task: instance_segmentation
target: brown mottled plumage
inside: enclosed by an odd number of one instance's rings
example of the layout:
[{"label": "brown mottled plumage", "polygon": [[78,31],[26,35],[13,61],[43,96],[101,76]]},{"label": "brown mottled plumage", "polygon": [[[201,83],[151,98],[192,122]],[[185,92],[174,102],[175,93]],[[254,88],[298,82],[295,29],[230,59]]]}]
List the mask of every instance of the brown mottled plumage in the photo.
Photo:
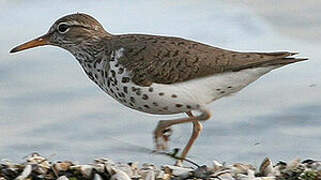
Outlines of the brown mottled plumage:
[{"label": "brown mottled plumage", "polygon": [[[305,60],[304,58],[293,58],[296,53],[284,52],[261,53],[257,52],[239,52],[227,50],[180,38],[151,35],[137,34],[113,35],[105,31],[101,24],[89,15],[77,13],[60,18],[52,25],[47,34],[14,48],[11,53],[38,46],[47,45],[58,46],[67,50],[75,56],[90,79],[94,81],[100,88],[119,102],[130,108],[153,114],[165,114],[186,113],[187,118],[159,121],[154,133],[157,150],[163,150],[167,148],[168,137],[167,130],[172,125],[189,122],[193,122],[193,134],[182,152],[181,161],[185,158],[193,143],[199,135],[202,128],[200,121],[204,121],[210,119],[210,113],[206,108],[206,104],[228,95],[239,91],[263,75],[281,66]],[[191,111],[198,111],[197,115],[193,115]]]},{"label": "brown mottled plumage", "polygon": [[300,61],[306,59],[298,58],[294,58],[288,57],[296,54],[291,52],[255,53],[239,52],[227,50],[180,38],[151,35],[135,34],[129,34],[125,35],[119,35],[113,36],[109,43],[113,50],[118,49],[125,46],[124,57],[121,58],[120,63],[134,74],[133,80],[137,85],[148,86],[153,83],[172,84],[206,76],[212,75],[229,71],[238,71],[243,69],[257,67],[273,65],[285,65],[291,63]]}]

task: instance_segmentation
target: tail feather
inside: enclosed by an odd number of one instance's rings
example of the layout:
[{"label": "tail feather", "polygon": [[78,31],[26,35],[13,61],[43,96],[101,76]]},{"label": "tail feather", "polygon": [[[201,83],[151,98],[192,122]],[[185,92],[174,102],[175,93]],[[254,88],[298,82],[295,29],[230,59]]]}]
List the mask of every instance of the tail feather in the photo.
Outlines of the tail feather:
[{"label": "tail feather", "polygon": [[265,62],[265,63],[261,65],[263,66],[275,66],[273,65],[277,66],[279,65],[281,66],[289,64],[298,62],[308,60],[308,58],[299,58],[289,57],[285,57],[287,58],[277,59],[273,60],[269,62]]},{"label": "tail feather", "polygon": [[264,59],[266,60],[257,61],[252,63],[246,64],[242,66],[238,66],[237,68],[233,69],[233,71],[237,71],[248,68],[264,67],[271,66],[283,66],[289,64],[298,62],[308,60],[308,58],[300,58],[290,57],[299,54],[296,52],[270,52],[268,53],[250,53],[253,54],[258,55],[262,57],[268,57]]}]

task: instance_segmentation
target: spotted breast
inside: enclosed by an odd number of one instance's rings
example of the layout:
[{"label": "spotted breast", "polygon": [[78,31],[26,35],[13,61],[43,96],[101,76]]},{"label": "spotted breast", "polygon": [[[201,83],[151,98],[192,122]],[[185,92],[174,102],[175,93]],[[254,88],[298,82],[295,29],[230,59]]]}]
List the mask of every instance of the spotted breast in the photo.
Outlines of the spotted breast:
[{"label": "spotted breast", "polygon": [[[242,70],[238,72],[227,72],[212,76],[171,84],[164,84],[154,83],[149,86],[142,86],[138,85],[132,81],[133,76],[131,72],[126,69],[119,61],[124,55],[125,48],[120,48],[110,52],[109,61],[105,61],[95,62],[94,65],[83,65],[83,67],[88,76],[104,91],[116,100],[122,104],[137,110],[153,114],[173,114],[190,111],[194,109],[199,109],[204,105],[222,97],[238,91],[257,79],[264,74],[275,68],[273,67],[266,67]],[[95,72],[91,67],[95,65]]]}]

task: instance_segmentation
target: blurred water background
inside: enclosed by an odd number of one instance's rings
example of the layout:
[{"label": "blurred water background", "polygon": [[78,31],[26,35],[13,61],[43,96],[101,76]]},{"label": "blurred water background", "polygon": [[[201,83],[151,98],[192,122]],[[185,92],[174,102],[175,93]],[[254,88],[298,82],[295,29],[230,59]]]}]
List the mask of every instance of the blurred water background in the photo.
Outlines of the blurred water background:
[{"label": "blurred water background", "polygon": [[[189,155],[197,162],[210,164],[212,160],[231,162],[245,162],[259,164],[265,156],[276,160],[291,160],[298,157],[320,159],[321,139],[321,30],[321,20],[320,1],[312,0],[255,1],[245,0],[222,1],[218,0],[196,1],[189,0],[181,1],[129,1],[62,1],[12,1],[0,0],[0,40],[0,159],[8,159],[18,161],[27,154],[35,151],[47,156],[55,154],[54,160],[68,160],[88,162],[97,157],[109,157],[116,161],[133,161],[159,163],[172,163],[172,159],[140,152],[139,148],[123,142],[153,149],[152,134],[158,120],[172,118],[178,116],[154,116],[130,110],[113,100],[99,89],[85,75],[70,53],[55,47],[45,47],[37,48],[12,55],[7,52],[14,46],[45,33],[54,21],[64,15],[77,12],[87,13],[98,19],[110,33],[147,33],[177,36],[198,41],[212,45],[242,51],[267,51],[284,50],[299,51],[301,57],[309,57],[310,61],[287,66],[274,71],[263,77],[237,94],[213,103],[209,106],[213,113],[213,118],[204,123],[204,130]],[[191,133],[191,124],[175,126],[171,147],[183,148]]]}]

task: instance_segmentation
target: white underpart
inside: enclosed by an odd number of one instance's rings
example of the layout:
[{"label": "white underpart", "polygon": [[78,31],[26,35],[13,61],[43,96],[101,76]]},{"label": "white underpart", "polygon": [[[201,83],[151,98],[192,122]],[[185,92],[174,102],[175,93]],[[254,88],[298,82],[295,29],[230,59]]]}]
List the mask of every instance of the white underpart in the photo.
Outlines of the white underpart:
[{"label": "white underpart", "polygon": [[190,80],[185,82],[172,84],[171,85],[157,84],[155,83],[151,86],[158,89],[162,89],[164,92],[180,94],[184,94],[184,101],[189,102],[196,102],[202,105],[210,103],[222,97],[238,91],[245,87],[263,75],[269,72],[276,67],[261,67],[259,68],[255,68],[247,69],[235,72],[231,72],[221,73],[214,75],[206,77]]},{"label": "white underpart", "polygon": [[[148,87],[140,87],[132,82],[122,83],[122,77],[131,77],[131,74],[125,68],[123,73],[119,74],[118,72],[120,68],[124,68],[118,63],[118,59],[122,57],[124,49],[121,48],[112,53],[111,57],[116,60],[110,62],[110,68],[108,73],[108,77],[112,77],[112,70],[116,72],[116,76],[114,78],[118,81],[117,85],[113,85],[107,86],[107,81],[102,82],[96,79],[98,85],[106,92],[115,99],[126,106],[145,112],[155,114],[172,114],[186,112],[192,110],[197,110],[203,107],[207,104],[222,97],[229,95],[238,91],[245,87],[263,75],[269,72],[275,68],[274,66],[247,69],[235,72],[228,72],[191,80],[184,82],[172,84],[162,84],[154,83]],[[122,93],[125,85],[128,91],[123,98],[126,102],[119,99],[115,94]],[[134,88],[140,88],[140,94],[138,94],[131,89]],[[135,98],[135,103],[131,102],[131,98]],[[97,68],[106,68],[103,66],[97,66]],[[119,67],[115,67],[117,63]],[[148,97],[144,99],[143,96]]]}]

